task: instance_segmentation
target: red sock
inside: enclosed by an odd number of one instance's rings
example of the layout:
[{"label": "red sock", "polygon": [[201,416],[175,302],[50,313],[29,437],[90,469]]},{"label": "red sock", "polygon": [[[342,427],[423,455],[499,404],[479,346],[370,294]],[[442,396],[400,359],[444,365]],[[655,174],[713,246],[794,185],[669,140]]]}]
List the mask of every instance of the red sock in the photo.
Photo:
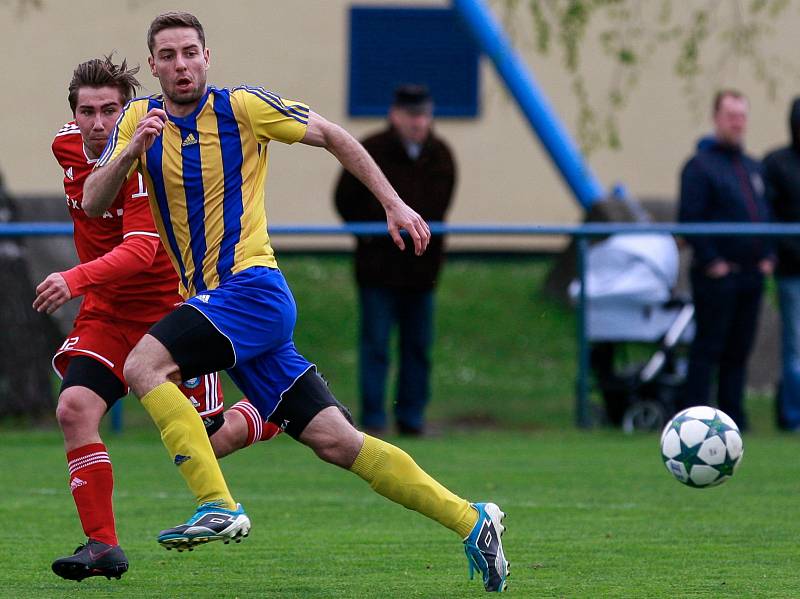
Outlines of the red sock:
[{"label": "red sock", "polygon": [[265,441],[271,439],[281,432],[279,427],[275,424],[271,422],[264,422],[257,409],[245,398],[233,405],[230,409],[237,411],[243,415],[247,424],[248,434],[245,446],[251,445],[259,441]]},{"label": "red sock", "polygon": [[105,445],[101,443],[92,443],[67,452],[67,457],[71,490],[85,534],[90,538],[111,545],[118,545],[112,504],[113,476],[111,463]]}]

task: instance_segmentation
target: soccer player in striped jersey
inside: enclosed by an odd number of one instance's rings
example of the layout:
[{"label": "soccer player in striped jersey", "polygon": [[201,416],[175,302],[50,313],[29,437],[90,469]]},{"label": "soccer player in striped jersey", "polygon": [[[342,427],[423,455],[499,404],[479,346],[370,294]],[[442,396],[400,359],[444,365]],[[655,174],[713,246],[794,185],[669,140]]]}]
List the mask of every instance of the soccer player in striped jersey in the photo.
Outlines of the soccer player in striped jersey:
[{"label": "soccer player in striped jersey", "polygon": [[[178,275],[186,302],[151,328],[130,354],[125,366],[125,377],[160,430],[165,444],[196,499],[197,511],[185,524],[161,531],[158,541],[166,547],[190,547],[199,542],[234,536],[246,514],[230,493],[195,412],[182,408],[183,402],[176,380],[225,368],[262,416],[311,449],[322,459],[359,475],[377,492],[444,525],[462,537],[470,566],[481,571],[486,590],[503,591],[508,569],[500,541],[503,514],[494,503],[473,504],[449,491],[425,472],[403,450],[354,429],[316,371],[316,367],[298,352],[292,340],[297,308],[271,248],[266,226],[264,188],[270,142],[301,143],[327,149],[372,192],[385,209],[388,231],[401,250],[406,245],[399,231],[406,231],[418,255],[426,250],[431,232],[422,218],[402,201],[365,149],[348,133],[304,105],[258,87],[218,88],[206,84],[210,55],[201,24],[189,13],[166,13],[154,19],[148,32],[149,66],[161,85],[162,94],[133,100],[125,108],[85,188],[83,208],[90,216],[102,216],[124,181],[137,167],[145,177],[156,225]],[[195,532],[199,522],[209,526],[218,521],[218,536]]]},{"label": "soccer player in striped jersey", "polygon": [[[88,219],[82,208],[83,185],[107,141],[116,120],[138,84],[134,76],[137,69],[128,69],[125,62],[118,66],[108,57],[80,63],[74,72],[69,88],[69,101],[75,120],[64,125],[54,138],[52,150],[63,171],[67,208],[74,222],[74,241],[81,264],[64,272],[52,273],[38,286],[34,309],[51,313],[73,297],[84,296],[73,330],[53,358],[53,367],[63,380],[56,415],[64,436],[71,491],[87,540],[73,555],[54,561],[53,571],[64,578],[80,580],[90,575],[121,576],[128,568],[127,558],[118,543],[112,504],[113,477],[110,456],[97,431],[102,416],[128,389],[122,371],[126,356],[150,326],[181,303],[176,276],[155,229],[142,176],[136,172],[125,183],[101,219]],[[242,400],[223,415],[223,399],[217,371],[183,381],[180,386],[184,401],[188,399],[202,418],[218,457],[275,434],[278,429],[262,421],[254,407]]]}]

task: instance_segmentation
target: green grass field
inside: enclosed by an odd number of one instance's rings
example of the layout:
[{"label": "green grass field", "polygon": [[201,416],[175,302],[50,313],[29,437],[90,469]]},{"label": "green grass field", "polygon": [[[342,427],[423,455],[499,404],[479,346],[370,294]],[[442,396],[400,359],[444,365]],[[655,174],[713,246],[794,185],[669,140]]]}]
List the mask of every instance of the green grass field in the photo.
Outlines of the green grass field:
[{"label": "green grass field", "polygon": [[[504,260],[450,260],[439,289],[432,403],[429,414],[440,434],[420,440],[397,440],[424,468],[458,493],[473,500],[493,499],[508,513],[505,545],[512,567],[509,590],[515,597],[732,597],[799,597],[800,524],[795,516],[800,476],[800,438],[775,433],[769,397],[747,397],[753,432],[745,437],[745,458],[737,477],[717,489],[694,490],[675,482],[660,463],[656,434],[624,435],[612,430],[574,430],[575,322],[572,312],[543,298],[538,291],[549,263],[529,257]],[[166,552],[153,541],[158,530],[184,520],[193,508],[191,496],[170,463],[156,433],[135,400],[126,400],[124,434],[104,434],[115,466],[118,529],[132,568],[121,580],[89,579],[79,584],[60,580],[49,571],[52,559],[71,552],[83,536],[69,492],[63,450],[52,419],[36,429],[10,422],[0,423],[0,520],[7,528],[0,541],[0,597],[29,598],[96,597],[213,598],[254,597],[337,598],[485,597],[480,581],[469,580],[460,541],[452,533],[373,494],[362,480],[318,461],[305,449],[285,437],[227,458],[222,464],[235,496],[245,504],[254,524],[252,536],[240,545],[210,544],[191,553]],[[355,300],[349,260],[340,256],[284,256],[280,262],[297,297],[300,313],[296,334],[298,348],[321,366],[339,399],[356,408]],[[227,387],[229,404],[239,393]]]},{"label": "green grass field", "polygon": [[[247,508],[254,526],[251,536],[240,545],[209,544],[190,553],[165,552],[153,541],[156,531],[184,519],[193,506],[188,492],[167,459],[155,433],[139,432],[108,439],[117,477],[116,504],[120,538],[132,564],[121,581],[94,578],[77,583],[60,580],[49,571],[51,559],[73,549],[82,536],[69,493],[57,433],[3,433],[0,518],[7,529],[0,542],[0,595],[8,597],[263,597],[334,598],[483,597],[482,585],[466,578],[466,563],[459,541],[452,533],[373,494],[361,479],[315,460],[308,451],[285,437],[227,458],[222,464],[236,496]],[[780,437],[755,436],[746,440],[746,456],[737,477],[718,488],[694,490],[675,482],[660,463],[656,435],[626,436],[616,433],[491,433],[485,432],[400,442],[422,465],[450,487],[469,498],[493,498],[507,511],[505,545],[512,567],[509,592],[518,597],[797,597],[797,564],[800,523],[796,517],[799,444]]]}]

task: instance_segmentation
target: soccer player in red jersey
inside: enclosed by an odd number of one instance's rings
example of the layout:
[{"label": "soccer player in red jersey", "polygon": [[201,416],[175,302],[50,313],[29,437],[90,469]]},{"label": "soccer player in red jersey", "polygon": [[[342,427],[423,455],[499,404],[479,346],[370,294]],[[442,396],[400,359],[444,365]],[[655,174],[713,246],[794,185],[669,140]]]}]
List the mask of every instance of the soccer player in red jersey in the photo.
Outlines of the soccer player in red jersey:
[{"label": "soccer player in red jersey", "polygon": [[[109,454],[98,433],[99,422],[107,410],[129,390],[122,373],[126,355],[151,326],[183,301],[178,293],[178,278],[164,250],[154,224],[141,174],[133,173],[102,218],[88,219],[82,208],[83,185],[103,149],[124,104],[131,99],[138,84],[134,76],[138,69],[128,69],[125,60],[118,66],[108,57],[84,62],[76,67],[69,89],[69,101],[75,120],[64,125],[54,138],[52,150],[63,171],[67,207],[74,222],[74,241],[81,264],[64,272],[51,273],[36,288],[35,310],[51,313],[73,297],[85,296],[73,329],[53,359],[53,365],[62,382],[56,415],[64,436],[71,490],[87,540],[73,555],[54,561],[52,570],[61,577],[77,580],[98,575],[119,577],[128,569],[128,561],[117,541],[112,503],[113,474]],[[243,399],[223,415],[223,398],[218,372],[182,382],[180,388],[201,416],[218,458],[254,442],[271,438],[280,431],[274,424],[263,422],[255,408]]]}]

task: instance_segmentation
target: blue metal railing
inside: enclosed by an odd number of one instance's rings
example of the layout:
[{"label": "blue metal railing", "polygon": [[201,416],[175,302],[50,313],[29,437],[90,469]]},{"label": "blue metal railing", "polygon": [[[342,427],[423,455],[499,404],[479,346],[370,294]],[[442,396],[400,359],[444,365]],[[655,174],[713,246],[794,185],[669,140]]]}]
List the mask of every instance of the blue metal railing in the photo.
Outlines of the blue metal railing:
[{"label": "blue metal railing", "polygon": [[[555,235],[597,237],[619,233],[626,234],[661,233],[682,236],[719,236],[734,235],[779,237],[800,235],[800,224],[689,223],[685,224],[667,223],[591,223],[575,225],[540,224],[487,224],[465,225],[438,223],[429,223],[431,231],[436,234],[466,235],[523,236]],[[305,236],[354,234],[359,235],[381,234],[386,233],[386,224],[380,222],[339,225],[269,225],[270,235],[300,235]],[[21,223],[0,223],[0,237],[12,238],[17,237],[54,236],[72,235],[73,229],[72,224],[67,222],[25,222]]]},{"label": "blue metal railing", "polygon": [[[523,236],[561,235],[575,238],[577,250],[577,275],[581,284],[577,305],[576,332],[578,343],[575,414],[576,424],[582,428],[589,428],[592,424],[589,400],[589,347],[587,339],[586,322],[587,298],[585,294],[586,258],[590,239],[617,234],[634,234],[653,233],[683,236],[762,236],[775,238],[793,236],[800,236],[800,224],[753,224],[731,223],[664,224],[648,223],[591,223],[579,225],[543,225],[530,224],[510,225],[494,224],[464,225],[437,223],[429,223],[432,232],[437,234],[460,235]],[[298,235],[309,236],[332,235],[363,235],[386,234],[386,224],[381,222],[341,225],[275,225],[270,227],[270,235]],[[24,223],[0,223],[0,238],[14,238],[40,236],[63,236],[72,234],[73,229],[71,223],[28,222]],[[122,425],[121,401],[112,410],[112,429],[119,431]]]}]

